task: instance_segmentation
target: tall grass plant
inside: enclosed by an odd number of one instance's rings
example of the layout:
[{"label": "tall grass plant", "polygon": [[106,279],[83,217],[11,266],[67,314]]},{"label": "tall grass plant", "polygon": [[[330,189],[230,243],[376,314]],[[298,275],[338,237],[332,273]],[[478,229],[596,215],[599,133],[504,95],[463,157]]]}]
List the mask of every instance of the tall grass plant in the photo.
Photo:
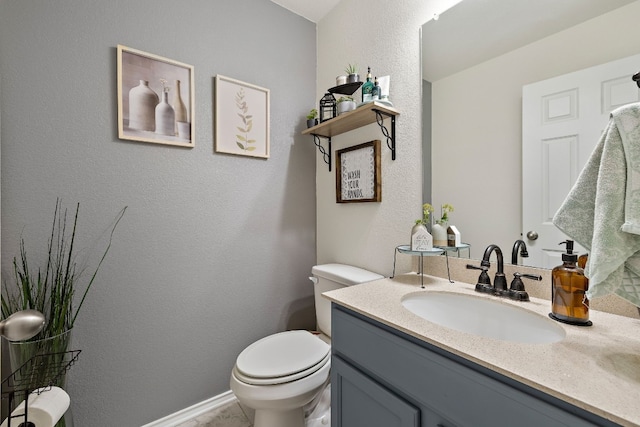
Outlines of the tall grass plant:
[{"label": "tall grass plant", "polygon": [[[110,249],[115,231],[127,208],[123,208],[117,215],[109,236],[108,243],[93,273],[89,276],[86,285],[82,286],[84,268],[78,268],[75,244],[80,204],[76,205],[75,213],[72,218],[57,199],[47,249],[47,259],[44,267],[32,267],[26,248],[24,238],[20,239],[20,255],[13,258],[13,280],[9,282],[5,281],[1,302],[1,311],[3,319],[20,310],[35,309],[44,314],[46,323],[41,332],[27,341],[11,344],[12,369],[16,370],[32,357],[42,354],[51,354],[55,356],[51,363],[60,363],[63,359],[63,353],[69,350],[72,329],[82,306]],[[30,389],[50,385],[41,374],[50,367],[44,366],[36,372],[30,373],[33,377]],[[51,385],[64,386],[64,376]],[[82,296],[75,306],[76,291]]]}]

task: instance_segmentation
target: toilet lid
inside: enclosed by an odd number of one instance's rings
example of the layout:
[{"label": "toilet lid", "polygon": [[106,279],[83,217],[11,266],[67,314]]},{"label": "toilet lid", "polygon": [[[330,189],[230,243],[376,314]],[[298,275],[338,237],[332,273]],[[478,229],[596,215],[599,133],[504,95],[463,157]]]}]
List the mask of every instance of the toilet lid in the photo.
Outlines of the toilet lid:
[{"label": "toilet lid", "polygon": [[301,330],[277,333],[261,339],[248,346],[238,357],[236,363],[236,370],[244,376],[259,379],[270,379],[282,377],[288,377],[306,371],[313,367],[317,370],[319,364],[330,356],[330,346],[326,343],[309,332]]}]

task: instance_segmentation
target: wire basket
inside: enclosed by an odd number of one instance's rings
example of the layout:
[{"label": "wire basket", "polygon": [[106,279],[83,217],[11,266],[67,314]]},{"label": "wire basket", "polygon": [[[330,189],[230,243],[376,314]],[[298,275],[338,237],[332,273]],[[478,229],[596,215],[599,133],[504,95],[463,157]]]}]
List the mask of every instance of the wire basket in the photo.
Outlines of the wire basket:
[{"label": "wire basket", "polygon": [[[25,408],[28,408],[28,402],[29,394],[35,390],[38,390],[38,394],[51,389],[76,362],[78,360],[81,350],[72,350],[64,352],[41,354],[34,356],[13,372],[2,381],[2,399],[8,401],[9,410],[13,410],[16,399],[23,395],[25,403]],[[28,422],[28,410],[24,414],[14,415],[10,415],[7,419],[7,427],[11,427],[11,420],[15,418],[19,418],[23,420],[15,425],[22,425],[25,427],[34,426]]]}]

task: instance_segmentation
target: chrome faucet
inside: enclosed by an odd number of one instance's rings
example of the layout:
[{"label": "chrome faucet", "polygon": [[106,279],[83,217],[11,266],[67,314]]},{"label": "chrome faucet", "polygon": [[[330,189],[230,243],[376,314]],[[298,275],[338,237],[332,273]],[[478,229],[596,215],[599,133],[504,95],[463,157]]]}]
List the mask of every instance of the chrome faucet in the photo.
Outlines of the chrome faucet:
[{"label": "chrome faucet", "polygon": [[517,265],[518,261],[518,252],[520,249],[520,255],[524,258],[529,256],[527,251],[527,247],[524,241],[522,240],[516,240],[513,245],[511,262],[513,265]]}]

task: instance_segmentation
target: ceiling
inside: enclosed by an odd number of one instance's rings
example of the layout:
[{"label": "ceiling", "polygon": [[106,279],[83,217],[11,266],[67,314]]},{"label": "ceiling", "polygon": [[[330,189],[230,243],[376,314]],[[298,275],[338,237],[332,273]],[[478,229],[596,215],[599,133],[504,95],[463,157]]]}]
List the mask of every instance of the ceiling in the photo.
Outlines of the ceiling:
[{"label": "ceiling", "polygon": [[315,23],[316,23],[321,19],[338,4],[341,0],[270,0],[273,2],[307,19]]},{"label": "ceiling", "polygon": [[[423,48],[422,57],[424,78],[433,81],[556,33],[636,0],[467,0],[440,14],[438,21],[431,20],[423,27],[422,38]],[[316,24],[333,9],[341,0],[269,0]]]},{"label": "ceiling", "polygon": [[423,79],[430,81],[434,81],[556,33],[637,0],[466,0],[441,14],[437,21],[431,20],[422,27],[422,43]]}]

